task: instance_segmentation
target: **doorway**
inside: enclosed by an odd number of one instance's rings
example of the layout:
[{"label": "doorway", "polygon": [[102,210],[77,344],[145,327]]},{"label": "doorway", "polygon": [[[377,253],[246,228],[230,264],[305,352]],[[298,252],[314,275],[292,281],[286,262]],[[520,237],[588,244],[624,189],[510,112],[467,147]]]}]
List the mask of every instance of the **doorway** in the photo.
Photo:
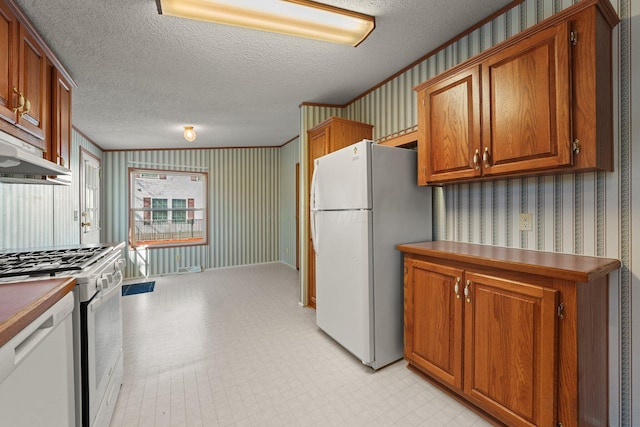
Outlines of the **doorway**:
[{"label": "doorway", "polygon": [[101,162],[99,158],[95,156],[85,149],[81,147],[80,152],[80,209],[81,213],[80,230],[80,242],[83,244],[96,243],[100,243],[101,217],[100,205],[101,195]]}]

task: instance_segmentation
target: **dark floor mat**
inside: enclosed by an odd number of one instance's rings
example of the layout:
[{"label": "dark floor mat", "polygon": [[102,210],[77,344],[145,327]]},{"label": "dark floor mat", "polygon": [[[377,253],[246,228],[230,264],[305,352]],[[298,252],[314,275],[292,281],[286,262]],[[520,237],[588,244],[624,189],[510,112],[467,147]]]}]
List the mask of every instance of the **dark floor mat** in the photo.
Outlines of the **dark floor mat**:
[{"label": "dark floor mat", "polygon": [[138,294],[142,293],[153,292],[155,284],[155,281],[145,282],[136,284],[122,285],[122,296]]}]

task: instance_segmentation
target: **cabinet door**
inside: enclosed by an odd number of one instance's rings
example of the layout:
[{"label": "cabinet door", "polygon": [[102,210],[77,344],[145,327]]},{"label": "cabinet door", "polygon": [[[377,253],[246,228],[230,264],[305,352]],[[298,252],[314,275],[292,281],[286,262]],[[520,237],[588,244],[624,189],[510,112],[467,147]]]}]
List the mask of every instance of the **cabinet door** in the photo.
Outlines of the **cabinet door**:
[{"label": "cabinet door", "polygon": [[[317,134],[309,136],[309,147],[310,151],[309,156],[309,185],[315,168],[315,159],[322,156],[327,153],[327,149],[329,142],[329,129],[326,129]],[[308,245],[308,251],[309,255],[308,260],[308,305],[314,308],[316,307],[316,272],[315,263],[316,265],[315,253],[311,236],[310,228],[308,226],[308,234],[309,238]],[[309,224],[312,219],[310,214],[308,224]]]},{"label": "cabinet door", "polygon": [[451,77],[427,87],[418,94],[419,123],[418,128],[419,184],[424,185],[431,182],[448,181],[476,176],[480,174],[479,160],[481,141],[480,122],[479,69],[477,66],[462,71]]},{"label": "cabinet door", "polygon": [[47,65],[46,56],[33,36],[23,27],[23,26],[19,26],[19,88],[24,94],[30,105],[29,110],[19,114],[17,126],[21,128],[39,139],[44,140],[47,120],[49,97],[47,85]]},{"label": "cabinet door", "polygon": [[17,30],[18,24],[14,15],[4,2],[0,2],[0,117],[12,123],[15,123],[16,115],[12,108],[16,106],[16,95],[13,88],[17,89],[17,38],[18,34]]},{"label": "cabinet door", "polygon": [[70,168],[71,132],[72,123],[71,116],[71,85],[62,75],[57,69],[53,68],[53,100],[52,107],[53,133],[50,145],[50,160],[66,168]]},{"label": "cabinet door", "polygon": [[571,109],[569,32],[568,25],[564,23],[545,30],[491,56],[482,64],[483,144],[482,154],[485,159],[482,167],[484,175],[493,175],[552,168],[572,164]]},{"label": "cabinet door", "polygon": [[460,296],[462,291],[460,284],[463,278],[461,270],[417,260],[406,259],[405,264],[405,310],[404,317],[405,339],[405,357],[408,361],[435,378],[458,389],[462,389],[462,312],[463,300]]},{"label": "cabinet door", "polygon": [[514,426],[547,426],[556,425],[557,411],[557,388],[555,380],[557,372],[557,312],[558,292],[550,289],[473,273],[466,271],[465,284],[469,290],[469,296],[464,305],[465,326],[464,349],[465,353],[464,370],[464,390],[467,395],[486,410]]}]

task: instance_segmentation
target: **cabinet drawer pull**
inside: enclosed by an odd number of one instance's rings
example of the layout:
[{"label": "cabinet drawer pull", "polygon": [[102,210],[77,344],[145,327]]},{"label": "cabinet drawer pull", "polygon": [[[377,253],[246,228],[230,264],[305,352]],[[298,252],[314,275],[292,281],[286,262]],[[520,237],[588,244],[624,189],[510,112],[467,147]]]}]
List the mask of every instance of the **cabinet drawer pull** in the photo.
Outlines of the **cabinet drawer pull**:
[{"label": "cabinet drawer pull", "polygon": [[476,149],[473,159],[474,169],[476,170],[480,169],[479,160],[479,151],[480,150]]},{"label": "cabinet drawer pull", "polygon": [[483,158],[484,166],[485,169],[490,167],[489,160],[489,148],[487,147],[486,146],[483,154]]},{"label": "cabinet drawer pull", "polygon": [[465,298],[467,303],[471,302],[469,286],[471,285],[471,281],[469,280],[467,280],[464,288],[464,292]]},{"label": "cabinet drawer pull", "polygon": [[459,285],[461,281],[461,278],[459,277],[457,277],[456,280],[454,287],[455,294],[457,299],[460,299],[459,289]]}]

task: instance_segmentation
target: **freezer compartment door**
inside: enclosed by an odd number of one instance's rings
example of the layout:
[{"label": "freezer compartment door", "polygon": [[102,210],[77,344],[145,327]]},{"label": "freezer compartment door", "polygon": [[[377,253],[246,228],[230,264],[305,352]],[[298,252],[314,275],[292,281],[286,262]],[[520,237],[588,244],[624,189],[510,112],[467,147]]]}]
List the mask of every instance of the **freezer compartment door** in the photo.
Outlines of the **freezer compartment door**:
[{"label": "freezer compartment door", "polygon": [[370,242],[371,230],[371,211],[358,210],[356,211],[326,211],[316,212],[316,230],[318,251],[316,255],[316,309],[317,325],[330,336],[367,365],[374,360],[372,281]]},{"label": "freezer compartment door", "polygon": [[317,159],[314,171],[315,175],[314,181],[311,208],[318,210],[365,209],[371,209],[370,175],[369,170],[371,141],[364,140],[326,155]]}]

